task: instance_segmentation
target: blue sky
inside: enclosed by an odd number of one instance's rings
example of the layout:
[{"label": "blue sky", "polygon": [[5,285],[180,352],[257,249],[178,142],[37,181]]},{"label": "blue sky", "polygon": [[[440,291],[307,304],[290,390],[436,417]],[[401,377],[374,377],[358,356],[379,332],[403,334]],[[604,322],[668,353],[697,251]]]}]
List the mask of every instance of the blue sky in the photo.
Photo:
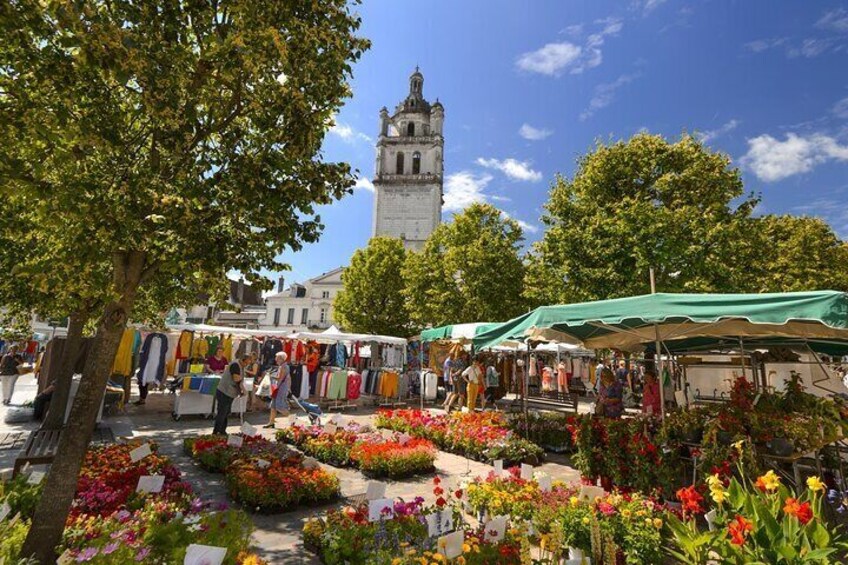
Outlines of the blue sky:
[{"label": "blue sky", "polygon": [[319,211],[326,227],[320,241],[282,257],[293,267],[286,281],[303,280],[347,263],[352,253],[370,238],[373,195],[369,180],[374,174],[374,147],[380,107],[392,109],[408,92],[408,77],[417,63],[425,77],[424,94],[431,102],[437,98],[445,105],[445,220],[471,202],[487,200],[523,224],[528,244],[542,236],[539,218],[555,173],[572,175],[577,157],[590,149],[596,139],[621,139],[643,130],[676,138],[682,131],[699,132],[712,148],[727,153],[742,168],[746,189],[762,195],[761,213],[803,213],[825,217],[844,239],[848,234],[848,2],[634,0],[622,2],[582,1],[447,1],[367,0],[357,8],[363,19],[361,33],[374,43],[354,69],[353,97],[341,111],[324,144],[325,159],[349,161],[363,176],[353,194]]}]

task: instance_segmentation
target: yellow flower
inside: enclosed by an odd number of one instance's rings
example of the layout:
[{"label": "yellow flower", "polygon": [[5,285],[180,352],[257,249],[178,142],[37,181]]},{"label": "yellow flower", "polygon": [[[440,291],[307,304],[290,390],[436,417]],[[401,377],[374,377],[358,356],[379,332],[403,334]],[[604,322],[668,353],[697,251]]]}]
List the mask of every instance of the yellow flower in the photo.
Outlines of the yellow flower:
[{"label": "yellow flower", "polygon": [[742,447],[744,443],[744,440],[739,440],[733,444],[733,446],[741,456],[742,453]]},{"label": "yellow flower", "polygon": [[643,510],[638,510],[636,513],[637,516],[640,517],[645,516],[646,512]]},{"label": "yellow flower", "polygon": [[780,485],[780,478],[775,474],[773,470],[769,470],[766,474],[758,478],[756,482],[756,486],[761,489],[767,491],[772,492],[778,489]]},{"label": "yellow flower", "polygon": [[457,565],[465,565],[466,563],[466,561],[464,557],[463,556],[459,556],[456,560]]},{"label": "yellow flower", "polygon": [[806,483],[808,487],[811,490],[815,492],[821,492],[825,490],[825,485],[817,476],[812,476],[807,479]]},{"label": "yellow flower", "polygon": [[631,511],[628,509],[624,509],[621,511],[621,515],[625,518],[629,518],[631,515]]},{"label": "yellow flower", "polygon": [[391,563],[393,564],[391,565],[401,565],[402,563],[402,559],[400,558],[394,558]]},{"label": "yellow flower", "polygon": [[712,498],[717,504],[721,504],[726,500],[727,496],[724,486],[718,474],[717,473],[708,477],[707,480]]},{"label": "yellow flower", "polygon": [[583,524],[587,525],[591,522],[590,521],[588,517],[584,517],[582,520]]},{"label": "yellow flower", "polygon": [[662,528],[663,524],[663,521],[659,518],[654,518],[653,523],[654,527],[658,529]]},{"label": "yellow flower", "polygon": [[462,549],[463,553],[469,553],[471,550],[471,548],[469,544],[463,544]]},{"label": "yellow flower", "polygon": [[570,497],[570,503],[572,507],[576,507],[579,503],[579,498],[575,496],[571,496],[573,497]]}]

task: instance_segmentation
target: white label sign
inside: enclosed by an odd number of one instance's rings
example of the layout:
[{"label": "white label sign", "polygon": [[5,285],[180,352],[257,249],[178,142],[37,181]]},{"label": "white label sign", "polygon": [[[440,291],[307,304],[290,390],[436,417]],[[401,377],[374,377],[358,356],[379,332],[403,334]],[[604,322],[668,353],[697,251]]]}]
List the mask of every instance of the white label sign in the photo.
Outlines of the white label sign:
[{"label": "white label sign", "polygon": [[290,427],[295,425],[296,421],[296,416],[294,415],[290,415],[287,420],[288,426]]},{"label": "white label sign", "polygon": [[458,531],[453,533],[443,536],[437,541],[437,547],[442,554],[449,559],[453,559],[460,556],[462,553],[462,548],[464,540],[464,531]]},{"label": "white label sign", "polygon": [[498,542],[502,540],[505,534],[507,521],[507,516],[498,516],[489,521],[485,526],[484,531],[485,538],[487,541]]},{"label": "white label sign", "polygon": [[244,436],[251,437],[258,435],[258,431],[254,426],[247,422],[244,422],[241,427],[241,431]]},{"label": "white label sign", "polygon": [[195,544],[190,544],[187,549],[184,561],[184,565],[221,565],[226,557],[227,548]]},{"label": "white label sign", "polygon": [[243,444],[243,437],[239,435],[235,434],[229,434],[228,436],[227,445],[232,447],[241,448]]},{"label": "white label sign", "polygon": [[139,477],[136,492],[149,493],[160,493],[164,485],[165,477],[164,475],[150,475]]},{"label": "white label sign", "polygon": [[337,430],[337,427],[335,423],[329,423],[324,427],[324,431],[328,434],[335,434]]},{"label": "white label sign", "polygon": [[453,514],[452,510],[441,510],[426,516],[428,527],[428,533],[429,537],[437,537],[446,534],[454,529],[453,526]]},{"label": "white label sign", "polygon": [[269,467],[270,466],[270,462],[266,460],[262,459],[258,459],[256,463],[258,468],[261,469],[265,469]]},{"label": "white label sign", "polygon": [[493,462],[495,477],[499,477],[503,476],[504,468],[503,464],[503,460],[496,460]]},{"label": "white label sign", "polygon": [[150,443],[145,443],[136,448],[131,450],[129,454],[132,462],[137,462],[146,457],[152,453]]},{"label": "white label sign", "polygon": [[391,519],[393,516],[393,500],[388,498],[384,498],[380,499],[369,501],[369,521],[374,522],[386,519]]},{"label": "white label sign", "polygon": [[45,473],[41,471],[33,471],[29,476],[27,483],[33,485],[37,485],[41,483],[45,477]]},{"label": "white label sign", "polygon": [[382,429],[380,432],[383,439],[387,441],[391,440],[393,436],[393,435],[392,431],[386,429]]},{"label": "white label sign", "polygon": [[593,502],[596,498],[603,497],[605,493],[604,489],[596,486],[582,485],[579,498]]},{"label": "white label sign", "polygon": [[410,440],[411,438],[408,434],[404,433],[403,433],[398,437],[398,441],[401,446],[405,446]]},{"label": "white label sign", "polygon": [[688,407],[688,400],[684,391],[675,391],[675,399],[678,406],[684,407]]},{"label": "white label sign", "polygon": [[546,474],[541,474],[537,479],[538,484],[539,488],[542,492],[547,492],[551,491],[552,487],[552,480],[550,476]]},{"label": "white label sign", "polygon": [[1,507],[0,505],[0,521],[5,520],[11,511],[11,507],[8,503],[4,501],[2,505]]},{"label": "white label sign", "polygon": [[381,482],[377,481],[370,481],[367,486],[366,499],[370,501],[384,498],[386,490],[386,483]]},{"label": "white label sign", "polygon": [[533,479],[533,467],[530,465],[521,463],[521,467],[520,478],[523,480],[529,481]]}]

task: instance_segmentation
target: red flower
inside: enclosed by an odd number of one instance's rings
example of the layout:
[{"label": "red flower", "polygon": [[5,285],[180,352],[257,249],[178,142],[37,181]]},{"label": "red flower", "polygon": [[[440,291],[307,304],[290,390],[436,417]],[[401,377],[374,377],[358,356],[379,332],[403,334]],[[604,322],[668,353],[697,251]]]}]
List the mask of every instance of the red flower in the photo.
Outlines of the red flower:
[{"label": "red flower", "polygon": [[809,523],[813,516],[810,504],[809,502],[800,503],[794,498],[791,497],[786,499],[784,511],[787,515],[796,517],[803,526]]},{"label": "red flower", "polygon": [[460,488],[459,490],[456,490],[454,494],[457,499],[461,499],[463,495],[463,492]]},{"label": "red flower", "polygon": [[437,476],[433,479],[433,483],[436,485],[438,485],[441,483],[441,479]]},{"label": "red flower", "polygon": [[728,525],[728,532],[731,537],[731,543],[740,546],[744,545],[747,536],[753,529],[753,524],[740,515],[736,515],[735,519]]},{"label": "red flower", "polygon": [[692,486],[688,487],[679,489],[676,493],[678,499],[681,503],[684,514],[697,514],[704,513],[700,503],[704,500],[701,494]]},{"label": "red flower", "polygon": [[446,500],[442,497],[440,496],[436,501],[436,505],[440,507],[444,507],[446,504]]},{"label": "red flower", "polygon": [[439,496],[443,494],[444,492],[444,490],[440,487],[437,486],[433,491],[433,493],[437,496]]}]

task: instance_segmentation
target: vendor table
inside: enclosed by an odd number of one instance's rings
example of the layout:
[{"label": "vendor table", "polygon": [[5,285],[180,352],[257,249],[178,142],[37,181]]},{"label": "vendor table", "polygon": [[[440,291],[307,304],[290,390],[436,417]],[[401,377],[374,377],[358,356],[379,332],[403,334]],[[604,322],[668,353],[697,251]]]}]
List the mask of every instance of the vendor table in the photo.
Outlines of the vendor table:
[{"label": "vendor table", "polygon": [[[177,389],[172,414],[173,420],[178,421],[185,415],[202,415],[209,418],[213,417],[215,413],[215,395],[220,379],[220,375],[185,375],[182,388]],[[248,394],[245,394],[235,399],[232,406],[232,412],[241,415],[246,411]],[[244,386],[247,393],[253,390],[253,380],[245,378]]]}]

